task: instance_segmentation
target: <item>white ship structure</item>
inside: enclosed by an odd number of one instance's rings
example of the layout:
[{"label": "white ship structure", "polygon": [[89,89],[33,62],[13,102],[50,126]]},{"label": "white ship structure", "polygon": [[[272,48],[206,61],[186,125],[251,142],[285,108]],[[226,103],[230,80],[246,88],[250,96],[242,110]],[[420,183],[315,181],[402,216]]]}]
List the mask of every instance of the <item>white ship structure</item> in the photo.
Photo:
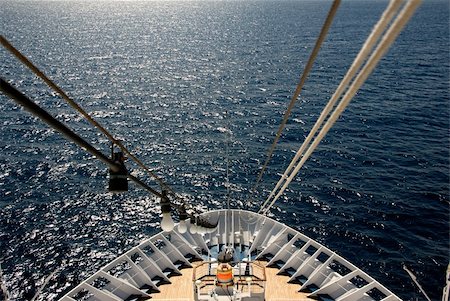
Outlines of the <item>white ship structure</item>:
[{"label": "white ship structure", "polygon": [[[147,168],[117,140],[15,48],[2,35],[1,43],[6,48],[82,115],[109,138],[113,144],[111,158],[104,155],[5,81],[1,79],[1,90],[5,94],[110,167],[110,191],[127,191],[129,179],[161,198],[162,216],[161,231],[115,259],[63,296],[61,301],[131,301],[154,300],[177,301],[286,301],[309,300],[334,301],[397,301],[402,300],[366,273],[327,247],[286,225],[267,217],[268,212],[333,125],[407,23],[420,3],[420,0],[391,0],[311,131],[274,188],[258,212],[229,208],[229,201],[226,209],[197,213],[176,198],[176,194]],[[340,1],[335,0],[331,8],[284,118],[258,179],[258,183],[270,158],[286,122],[328,31]],[[161,183],[161,192],[156,191],[129,173],[124,164],[124,155],[132,159]],[[170,215],[177,210],[179,223],[175,225]],[[449,284],[444,290],[443,301],[448,301]]]},{"label": "white ship structure", "polygon": [[132,301],[145,300],[200,301],[227,300],[258,301],[337,300],[341,301],[370,300],[396,301],[401,299],[367,274],[328,248],[292,228],[263,215],[250,211],[226,209],[206,212],[202,217],[218,223],[214,230],[199,229],[188,222],[189,231],[177,224],[172,232],[161,232],[142,242],[101,269],[63,297],[61,301],[89,300]]}]

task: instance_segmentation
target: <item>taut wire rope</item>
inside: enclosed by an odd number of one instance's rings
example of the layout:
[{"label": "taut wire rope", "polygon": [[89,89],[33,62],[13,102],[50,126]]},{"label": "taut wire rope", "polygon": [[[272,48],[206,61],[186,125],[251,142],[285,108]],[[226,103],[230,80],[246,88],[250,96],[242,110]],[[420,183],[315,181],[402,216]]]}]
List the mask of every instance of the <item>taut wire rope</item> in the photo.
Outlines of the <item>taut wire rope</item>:
[{"label": "taut wire rope", "polygon": [[269,201],[282,184],[287,180],[287,176],[298,161],[313,137],[317,132],[332,109],[347,87],[351,80],[367,58],[376,43],[394,16],[398,11],[403,0],[393,0],[389,5],[383,14],[368,38],[352,64],[344,78],[341,82],[333,95],[321,113],[318,119],[304,141],[286,170],[266,200],[261,207],[262,208],[266,206]]},{"label": "taut wire rope", "polygon": [[8,50],[12,54],[22,63],[30,69],[34,74],[40,78],[52,89],[58,94],[73,108],[77,111],[87,120],[95,127],[103,133],[112,143],[116,144],[119,148],[142,168],[147,171],[149,175],[153,178],[164,188],[168,190],[173,194],[176,195],[174,191],[160,178],[155,174],[140,160],[127,149],[120,140],[115,139],[111,133],[109,132],[93,118],[80,106],[73,100],[57,85],[40,70],[26,57],[17,49],[4,37],[0,34],[0,41],[3,47]]},{"label": "taut wire rope", "polygon": [[[111,169],[114,171],[120,170],[120,166],[111,159],[106,156],[93,146],[51,115],[46,111],[30,99],[8,83],[2,78],[0,78],[0,90],[16,102],[34,115],[40,118],[44,122],[51,127],[66,137],[66,139],[74,143],[91,154],[104,163]],[[147,185],[140,180],[129,173],[126,174],[129,179],[160,198],[163,198],[163,195]]]},{"label": "taut wire rope", "polygon": [[[226,167],[226,177],[225,181],[226,191],[226,210],[227,208],[226,215],[226,221],[229,221],[231,213],[230,208],[230,182],[229,177],[230,159],[229,161],[230,152],[229,147],[230,149],[231,132],[230,128],[228,111],[226,111],[225,114],[225,118],[226,130],[225,134],[226,136],[225,145]],[[227,235],[227,236],[225,244],[228,246],[232,245],[231,244],[231,240],[228,234]],[[226,224],[228,228],[226,228],[226,233],[229,233],[231,230],[231,224],[230,226],[228,222]]]},{"label": "taut wire rope", "polygon": [[[422,0],[410,0],[405,4],[396,18],[387,30],[363,67],[357,75],[345,94],[333,112],[330,116],[317,136],[304,154],[299,150],[300,154],[296,158],[303,156],[300,161],[288,177],[288,174],[296,163],[295,157],[275,188],[281,186],[280,181],[285,183],[275,196],[276,189],[273,190],[269,197],[258,212],[265,215],[268,211],[282,194],[320,142],[342,113],[353,98],[359,89],[373,71],[379,61],[386,53],[401,31],[412,16]],[[399,9],[401,0],[392,0],[386,11],[391,9],[396,13]],[[358,55],[353,65],[357,65],[356,60],[362,59],[363,55],[362,52],[369,51],[364,47],[373,48],[373,45],[367,41]],[[392,18],[391,12],[386,12],[380,19],[378,24],[383,23],[381,19],[386,18]],[[373,39],[378,40],[375,36],[374,32],[383,29],[377,29],[377,25],[367,40]],[[344,89],[349,83],[337,87]],[[268,206],[267,204],[273,196],[273,199]],[[301,149],[305,149],[307,147],[302,145]],[[342,96],[342,90],[338,93]],[[351,75],[349,71],[346,75]],[[400,2],[394,4],[392,2]]]},{"label": "taut wire rope", "polygon": [[341,0],[334,0],[326,19],[322,27],[321,31],[304,69],[303,73],[291,99],[282,121],[279,127],[273,142],[267,153],[267,157],[261,169],[254,186],[251,191],[251,196],[255,193],[261,180],[265,170],[267,167],[270,161],[278,141],[291,113],[294,106],[299,96],[309,74],[323,42],[324,41],[332,22],[339,6]]}]

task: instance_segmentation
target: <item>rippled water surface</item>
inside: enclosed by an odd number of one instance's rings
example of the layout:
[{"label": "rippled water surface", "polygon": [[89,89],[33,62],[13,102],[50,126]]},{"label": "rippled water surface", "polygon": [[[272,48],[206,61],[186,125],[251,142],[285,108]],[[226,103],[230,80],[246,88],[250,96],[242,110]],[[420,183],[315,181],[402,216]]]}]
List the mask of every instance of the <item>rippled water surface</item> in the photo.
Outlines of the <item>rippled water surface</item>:
[{"label": "rippled water surface", "polygon": [[[123,1],[1,1],[0,32],[26,55],[100,122],[124,141],[129,148],[177,191],[199,208],[221,208],[227,198],[225,189],[227,136],[223,128],[229,128],[233,133],[229,144],[232,206],[257,210],[302,142],[386,5],[386,1],[344,1],[296,106],[258,194],[249,202],[249,192],[318,34],[330,3],[326,1],[268,1],[196,2]],[[301,172],[285,196],[272,211],[274,216],[338,252],[406,300],[422,298],[401,266],[409,267],[432,298],[438,299],[443,287],[449,251],[449,7],[448,1],[424,1],[409,25]],[[107,168],[0,94],[0,258],[4,280],[13,300],[31,299],[48,275],[53,274],[38,300],[55,300],[116,256],[159,230],[159,205],[156,199],[132,184],[129,194],[112,195],[107,192]],[[110,150],[108,141],[6,52],[0,50],[0,75],[106,153]],[[135,174],[151,184],[151,178],[128,161]]]}]

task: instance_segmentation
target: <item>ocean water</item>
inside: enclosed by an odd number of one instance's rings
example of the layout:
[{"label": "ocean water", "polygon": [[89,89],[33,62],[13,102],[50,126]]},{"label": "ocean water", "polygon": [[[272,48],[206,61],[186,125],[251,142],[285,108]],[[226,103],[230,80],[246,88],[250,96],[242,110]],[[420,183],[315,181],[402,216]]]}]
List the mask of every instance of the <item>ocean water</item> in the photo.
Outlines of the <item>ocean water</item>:
[{"label": "ocean water", "polygon": [[[386,6],[387,1],[344,1],[300,97],[258,192],[254,197],[249,193],[328,11],[330,1],[2,1],[0,5],[0,32],[117,137],[189,202],[199,209],[222,208],[227,196],[225,185],[227,156],[230,162],[231,202],[233,207],[257,210],[286,167],[348,68],[372,27]],[[449,254],[449,2],[429,0],[424,2],[399,38],[285,194],[272,211],[272,215],[341,254],[405,300],[425,300],[401,267],[406,264],[434,301],[440,299]],[[114,196],[107,192],[107,168],[0,94],[0,259],[4,282],[14,300],[30,300],[46,277],[54,273],[37,300],[55,300],[116,256],[159,230],[159,201],[131,183],[129,193]],[[105,153],[109,152],[109,142],[3,49],[0,53],[1,76],[22,91]],[[129,169],[157,189],[156,183],[129,161]],[[230,138],[225,132],[226,127],[233,133]]]}]

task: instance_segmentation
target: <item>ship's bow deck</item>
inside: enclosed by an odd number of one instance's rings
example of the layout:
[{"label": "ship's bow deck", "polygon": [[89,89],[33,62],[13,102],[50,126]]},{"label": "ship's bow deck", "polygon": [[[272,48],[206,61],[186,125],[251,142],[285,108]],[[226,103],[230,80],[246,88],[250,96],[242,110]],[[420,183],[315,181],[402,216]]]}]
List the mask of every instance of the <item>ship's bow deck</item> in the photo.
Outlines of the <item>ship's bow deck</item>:
[{"label": "ship's bow deck", "polygon": [[[311,299],[326,301],[352,301],[356,300],[369,301],[400,301],[400,299],[371,277],[329,249],[299,232],[283,224],[253,212],[238,210],[219,210],[206,213],[202,216],[218,226],[211,232],[199,234],[188,231],[180,233],[177,226],[170,234],[161,232],[148,239],[111,262],[64,296],[63,301],[109,300],[114,301],[169,300],[173,301],[202,300],[230,300],[253,301],[263,300],[278,301],[289,301]],[[233,280],[227,285],[217,286],[216,273],[218,255],[225,249],[234,250],[231,262]]]}]

